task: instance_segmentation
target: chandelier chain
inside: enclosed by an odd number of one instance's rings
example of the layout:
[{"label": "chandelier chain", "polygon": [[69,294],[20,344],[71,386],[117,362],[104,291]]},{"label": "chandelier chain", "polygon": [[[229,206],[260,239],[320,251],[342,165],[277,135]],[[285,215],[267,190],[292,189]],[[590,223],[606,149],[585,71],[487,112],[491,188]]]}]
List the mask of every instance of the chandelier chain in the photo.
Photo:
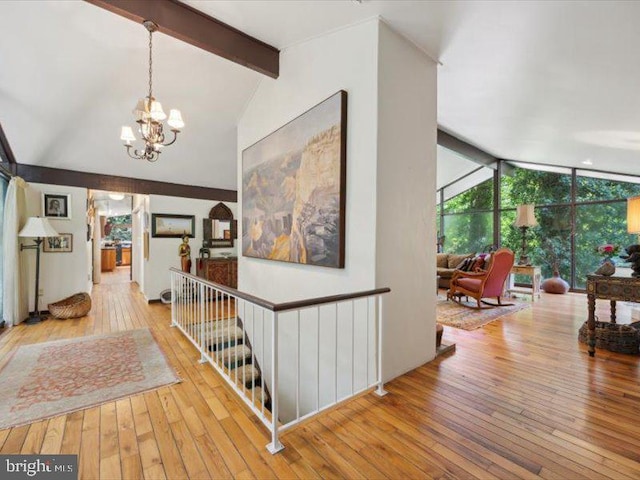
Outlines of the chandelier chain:
[{"label": "chandelier chain", "polygon": [[152,95],[152,35],[153,33],[150,29],[149,34],[149,99],[151,99]]}]

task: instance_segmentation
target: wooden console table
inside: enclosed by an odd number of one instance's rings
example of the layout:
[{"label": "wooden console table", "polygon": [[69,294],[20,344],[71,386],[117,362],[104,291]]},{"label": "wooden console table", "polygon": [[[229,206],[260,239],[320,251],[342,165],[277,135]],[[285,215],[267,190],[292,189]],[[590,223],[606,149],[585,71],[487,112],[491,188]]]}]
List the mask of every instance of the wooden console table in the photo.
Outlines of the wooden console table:
[{"label": "wooden console table", "polygon": [[588,301],[587,340],[589,356],[593,357],[595,354],[595,345],[596,341],[595,334],[595,313],[596,299],[606,299],[610,301],[611,314],[610,316],[612,324],[616,322],[616,301],[623,301],[640,303],[640,278],[622,275],[610,276],[593,275],[587,275],[587,297]]},{"label": "wooden console table", "polygon": [[[509,277],[509,281],[507,290],[508,294],[512,292],[530,294],[532,298],[532,302],[534,302],[536,296],[540,299],[541,269],[539,266],[523,265],[514,265],[511,270]],[[516,287],[514,285],[514,275],[522,275],[531,277],[532,284],[532,288]]]}]

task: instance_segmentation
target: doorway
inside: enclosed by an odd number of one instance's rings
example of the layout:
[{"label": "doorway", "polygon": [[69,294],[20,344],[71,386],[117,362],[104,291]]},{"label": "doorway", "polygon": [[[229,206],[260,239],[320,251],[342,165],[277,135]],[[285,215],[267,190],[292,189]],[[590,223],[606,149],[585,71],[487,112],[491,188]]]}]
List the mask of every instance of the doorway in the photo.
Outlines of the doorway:
[{"label": "doorway", "polygon": [[132,216],[133,196],[128,194],[95,190],[90,193],[96,217],[95,228],[99,230],[94,234],[94,283],[104,283],[108,284],[127,283],[132,282],[132,251],[134,247],[132,227]]}]

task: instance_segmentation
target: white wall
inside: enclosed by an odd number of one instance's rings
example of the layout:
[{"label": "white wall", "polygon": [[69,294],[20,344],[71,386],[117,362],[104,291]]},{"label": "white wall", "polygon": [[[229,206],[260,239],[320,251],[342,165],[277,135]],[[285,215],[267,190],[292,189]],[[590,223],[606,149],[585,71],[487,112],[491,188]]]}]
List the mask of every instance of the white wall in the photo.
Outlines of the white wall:
[{"label": "white wall", "polygon": [[[34,183],[30,183],[26,193],[28,216],[42,216],[42,193],[71,194],[71,220],[55,219],[49,219],[52,226],[60,233],[73,233],[73,251],[68,253],[46,253],[41,251],[40,262],[40,288],[43,292],[39,300],[39,307],[42,311],[47,309],[47,304],[60,300],[66,297],[79,292],[91,292],[91,264],[89,255],[91,244],[86,241],[87,229],[87,216],[86,212],[88,191],[84,188],[61,186]],[[29,281],[29,307],[30,311],[34,309],[35,280],[35,250],[24,250],[19,254],[28,261]],[[26,245],[33,244],[32,239],[25,238],[20,241]]]},{"label": "white wall", "polygon": [[436,117],[437,72],[435,62],[383,23],[380,22],[378,76],[378,140],[377,182],[376,287],[388,286],[393,291],[384,298],[384,379],[393,378],[435,358],[436,295],[435,258],[436,233],[435,228],[436,153],[437,122]]},{"label": "white wall", "polygon": [[[178,250],[182,240],[178,238],[154,238],[150,236],[149,245],[149,261],[143,261],[144,266],[141,287],[142,292],[147,300],[155,300],[160,298],[160,293],[164,290],[170,288],[169,268],[174,267],[180,269],[180,262]],[[185,215],[195,215],[195,238],[190,239],[192,266],[191,273],[196,274],[196,260],[203,241],[203,219],[208,218],[209,212],[218,202],[211,200],[203,200],[157,195],[148,195],[148,201],[149,221],[154,213]],[[212,256],[218,255],[222,252],[237,252],[235,248],[211,249]],[[237,205],[234,203],[222,202],[230,208],[236,219],[237,217]],[[236,239],[235,245],[239,244]]]},{"label": "white wall", "polygon": [[348,92],[346,234],[346,262],[344,270],[282,263],[245,257],[239,258],[239,290],[277,302],[370,289],[375,284],[375,183],[377,87],[376,73],[377,63],[377,21],[372,21],[339,31],[281,51],[280,59],[280,77],[276,80],[264,78],[238,124],[239,202],[242,188],[242,150],[259,140],[323,100],[342,89]]},{"label": "white wall", "polygon": [[[242,150],[342,88],[348,92],[347,160],[346,264],[343,270],[291,264],[241,257],[239,264],[239,290],[276,302],[390,286],[393,292],[385,297],[384,377],[388,380],[435,357],[435,246],[436,98],[436,65],[427,57],[376,19],[298,45],[281,52],[281,74],[277,81],[266,79],[262,81],[238,126],[240,202],[242,194]],[[297,327],[282,317],[279,338],[281,349],[281,408],[284,419],[295,407],[292,378],[291,349],[296,349]],[[321,348],[329,352],[319,369],[330,371],[335,362],[335,320],[321,321]],[[317,366],[318,348],[303,341],[301,365]],[[301,316],[301,337],[307,336],[319,327],[316,320],[305,321]],[[335,395],[332,377],[320,378],[322,395]],[[304,376],[303,395],[315,391],[315,378]],[[267,380],[271,377],[270,367],[259,350],[256,354]],[[302,399],[303,404],[315,405],[315,399]],[[253,345],[262,345],[261,339],[254,335]],[[342,329],[350,330],[350,319]],[[339,343],[345,338],[347,334],[338,336]]]}]

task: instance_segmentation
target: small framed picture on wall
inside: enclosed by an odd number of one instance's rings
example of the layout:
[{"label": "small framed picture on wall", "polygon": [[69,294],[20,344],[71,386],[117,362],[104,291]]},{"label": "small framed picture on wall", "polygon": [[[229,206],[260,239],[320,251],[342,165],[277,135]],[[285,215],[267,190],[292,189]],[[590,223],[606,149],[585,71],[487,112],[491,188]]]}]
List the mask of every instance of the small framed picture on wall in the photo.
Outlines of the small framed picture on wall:
[{"label": "small framed picture on wall", "polygon": [[70,199],[71,195],[69,194],[47,193],[42,193],[42,206],[43,216],[48,218],[65,219],[70,219],[71,217]]},{"label": "small framed picture on wall", "polygon": [[43,245],[43,252],[52,253],[68,253],[73,251],[73,235],[70,233],[62,233],[58,236],[52,237],[48,237],[44,238]]}]

